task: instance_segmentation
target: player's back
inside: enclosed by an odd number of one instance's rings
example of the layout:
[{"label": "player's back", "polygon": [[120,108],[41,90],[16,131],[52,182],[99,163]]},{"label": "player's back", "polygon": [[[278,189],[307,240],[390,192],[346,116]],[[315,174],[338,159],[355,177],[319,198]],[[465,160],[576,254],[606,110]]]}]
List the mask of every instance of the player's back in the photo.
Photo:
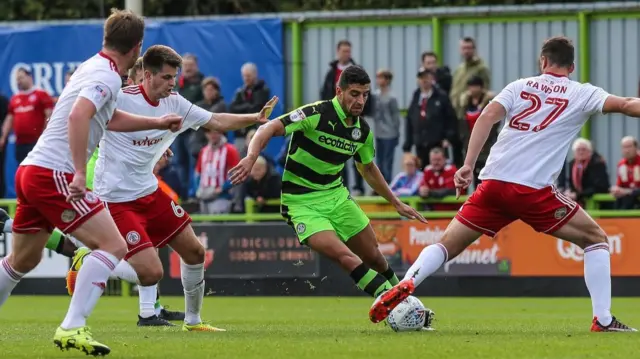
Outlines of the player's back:
[{"label": "player's back", "polygon": [[608,94],[603,90],[590,84],[583,84],[562,76],[551,74],[542,75],[518,80],[508,85],[494,100],[503,105],[507,113],[504,125],[480,175],[480,179],[493,179],[520,184],[535,188],[542,188],[553,184],[562,168],[571,143],[590,116],[601,111]]},{"label": "player's back", "polygon": [[61,94],[44,131],[34,148],[23,162],[22,165],[34,165],[69,173],[74,173],[74,168],[69,145],[68,128],[70,112],[78,97],[82,96],[92,102],[96,108],[96,113],[90,122],[89,138],[87,149],[87,160],[90,158],[105,130],[108,122],[111,118],[115,110],[115,100],[122,81],[114,61],[104,54],[99,53],[81,64],[75,72]]}]

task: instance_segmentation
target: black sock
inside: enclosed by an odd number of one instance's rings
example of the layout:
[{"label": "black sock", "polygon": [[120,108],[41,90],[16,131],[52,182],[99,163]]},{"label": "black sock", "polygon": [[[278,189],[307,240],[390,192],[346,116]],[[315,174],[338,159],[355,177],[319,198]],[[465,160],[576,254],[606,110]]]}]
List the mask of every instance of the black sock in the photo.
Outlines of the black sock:
[{"label": "black sock", "polygon": [[387,270],[385,272],[381,273],[389,282],[390,284],[394,286],[398,284],[399,282],[399,280],[397,276],[391,267],[389,266]]},{"label": "black sock", "polygon": [[385,277],[369,268],[363,263],[354,269],[350,274],[350,275],[358,287],[373,297],[377,297],[382,292],[391,288],[392,286]]}]

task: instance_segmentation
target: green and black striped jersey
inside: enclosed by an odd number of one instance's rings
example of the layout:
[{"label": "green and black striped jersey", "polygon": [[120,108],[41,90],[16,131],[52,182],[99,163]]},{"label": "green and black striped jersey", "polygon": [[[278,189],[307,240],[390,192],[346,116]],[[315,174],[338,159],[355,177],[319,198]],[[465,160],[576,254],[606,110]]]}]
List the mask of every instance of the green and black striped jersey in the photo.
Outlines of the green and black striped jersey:
[{"label": "green and black striped jersey", "polygon": [[346,122],[347,117],[336,98],[332,100],[316,102],[299,108],[278,118],[284,124],[286,135],[292,135],[287,155],[284,173],[282,179],[282,201],[286,201],[314,197],[335,189],[345,189],[341,175],[345,162],[354,157],[355,161],[365,164],[372,162],[375,154],[373,133],[365,120],[358,116],[352,126],[348,126]]}]

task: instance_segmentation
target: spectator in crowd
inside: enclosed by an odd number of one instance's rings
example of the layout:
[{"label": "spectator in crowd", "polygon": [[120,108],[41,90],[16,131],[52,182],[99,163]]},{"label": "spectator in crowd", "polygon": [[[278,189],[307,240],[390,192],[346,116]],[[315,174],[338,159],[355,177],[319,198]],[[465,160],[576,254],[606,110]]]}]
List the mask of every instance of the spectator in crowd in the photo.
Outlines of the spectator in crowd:
[{"label": "spectator in crowd", "polygon": [[558,178],[558,187],[563,190],[565,195],[584,206],[585,200],[598,193],[609,193],[610,185],[606,164],[604,158],[599,154],[593,150],[591,141],[583,138],[578,138],[573,142],[572,149],[574,158],[564,166]]},{"label": "spectator in crowd", "polygon": [[621,141],[622,158],[617,165],[617,178],[616,185],[611,188],[610,192],[616,199],[616,209],[634,209],[639,207],[640,203],[640,155],[638,152],[638,142],[633,136],[626,136]]},{"label": "spectator in crowd", "polygon": [[209,143],[201,150],[196,165],[195,171],[199,184],[195,195],[200,202],[200,212],[204,214],[211,214],[230,213],[232,202],[232,195],[230,192],[232,185],[228,178],[228,171],[239,163],[240,157],[238,151],[233,145],[228,143],[222,132],[205,130],[206,135]]},{"label": "spectator in crowd", "polygon": [[144,75],[142,57],[139,57],[132,68],[129,70],[126,82],[126,86],[131,86],[135,85],[142,84]]},{"label": "spectator in crowd", "polygon": [[[329,63],[329,69],[326,73],[322,88],[320,90],[320,96],[321,100],[331,100],[336,94],[336,87],[342,71],[349,66],[357,64],[352,58],[352,44],[347,40],[340,40],[336,47],[336,59]],[[355,162],[350,160],[354,178],[353,195],[356,196],[364,194],[364,185],[362,177],[355,167]],[[373,101],[371,97],[365,103],[362,116],[371,116],[373,111]],[[350,179],[349,169],[346,164],[342,174],[344,183],[349,187],[350,183]]]},{"label": "spectator in crowd", "polygon": [[31,73],[25,69],[19,69],[16,73],[16,79],[19,92],[10,98],[8,112],[2,127],[2,134],[0,138],[0,149],[3,149],[7,141],[9,134],[13,131],[16,140],[15,153],[15,158],[17,163],[21,163],[27,155],[34,147],[38,139],[44,130],[46,123],[52,112],[54,104],[52,97],[45,91],[35,88],[33,84],[33,79]]},{"label": "spectator in crowd", "polygon": [[450,94],[452,83],[452,77],[450,69],[448,66],[438,67],[438,59],[437,55],[433,52],[423,52],[421,59],[422,61],[422,67],[433,72],[435,75],[435,85],[448,95]]},{"label": "spectator in crowd", "polygon": [[403,167],[404,171],[397,174],[393,179],[390,185],[392,192],[397,196],[414,196],[418,194],[418,189],[423,177],[423,173],[420,170],[421,166],[420,159],[416,156],[408,153],[404,155],[403,162]]},{"label": "spectator in crowd", "polygon": [[[232,210],[233,213],[245,213],[244,203],[244,199],[245,195],[244,190],[234,187],[232,190],[233,197]],[[252,129],[247,132],[246,136],[246,140],[243,145],[243,147],[239,150],[240,154],[240,158],[246,157],[248,151],[248,147],[251,140],[255,134],[257,130],[256,129]],[[264,150],[259,155],[266,161],[272,172],[275,170],[276,164],[266,153]]]},{"label": "spectator in crowd", "polygon": [[[202,82],[201,86],[204,97],[202,101],[199,101],[196,105],[213,113],[223,113],[227,112],[227,107],[221,94],[221,87],[218,79],[214,77],[206,77]],[[203,128],[198,129],[200,130],[193,131],[189,141],[189,147],[191,155],[195,158],[197,158],[201,149],[206,145],[208,141]]]},{"label": "spectator in crowd", "polygon": [[436,147],[448,148],[458,135],[456,115],[446,94],[433,86],[434,73],[424,68],[420,68],[417,75],[419,88],[413,93],[407,113],[405,129],[406,133],[403,148],[404,153],[411,152],[414,144],[416,148],[416,154],[423,164],[429,163],[429,152]]},{"label": "spectator in crowd", "polygon": [[379,70],[376,76],[377,91],[373,94],[374,98],[375,109],[373,115],[375,125],[376,147],[376,157],[378,166],[388,184],[391,181],[395,154],[395,150],[398,145],[400,132],[400,112],[397,99],[390,93],[390,87],[393,76],[389,70]]},{"label": "spectator in crowd", "polygon": [[[178,174],[180,181],[180,188],[177,189],[180,196],[184,199],[188,198],[190,185],[192,180],[192,175],[195,161],[190,152],[189,143],[193,131],[190,129],[178,135],[171,147],[174,154],[172,158],[171,165]],[[194,104],[204,99],[201,85],[204,76],[199,70],[198,61],[195,55],[187,53],[183,57],[182,69],[176,85],[179,93],[185,98]]]},{"label": "spectator in crowd", "polygon": [[[443,148],[433,148],[430,152],[429,165],[424,168],[422,181],[419,187],[419,196],[425,199],[441,199],[447,196],[455,195],[456,191],[454,181],[454,176],[457,170],[456,166],[451,164],[447,164],[445,154]],[[456,210],[460,206],[456,204],[435,204],[430,207],[434,210]]]},{"label": "spectator in crowd", "polygon": [[281,179],[279,174],[274,172],[273,168],[263,156],[259,156],[251,171],[249,179],[243,186],[244,190],[243,198],[250,198],[256,201],[257,211],[264,213],[280,213],[280,205],[267,205],[265,201],[272,199],[279,199],[281,192]]},{"label": "spectator in crowd", "polygon": [[[3,124],[7,116],[8,112],[9,103],[9,99],[0,92],[0,120]],[[0,198],[5,198],[5,179],[4,175],[5,161],[5,156],[0,155]],[[4,150],[4,148],[0,148],[0,152]]]},{"label": "spectator in crowd", "polygon": [[[241,69],[241,73],[244,85],[236,91],[234,98],[230,106],[230,112],[240,114],[255,113],[259,112],[266,103],[270,100],[271,96],[270,90],[264,80],[258,78],[258,70],[255,64],[251,63],[245,63]],[[256,128],[256,126],[252,126],[247,128],[242,129],[235,132],[236,137],[235,144],[238,148],[242,148],[245,142],[246,133],[250,130]]]},{"label": "spectator in crowd", "polygon": [[476,76],[480,77],[483,81],[485,88],[490,89],[490,72],[488,67],[482,59],[477,54],[475,40],[470,37],[465,37],[460,42],[460,49],[463,61],[455,70],[453,74],[453,82],[450,97],[452,104],[457,111],[462,106],[460,102],[461,95],[467,88],[467,83],[471,77]]},{"label": "spectator in crowd", "polygon": [[[462,143],[462,148],[467,149],[471,132],[477,120],[485,106],[493,99],[494,94],[486,89],[484,85],[484,80],[478,76],[472,76],[467,83],[467,90],[461,96],[460,102],[461,106],[458,113],[459,123],[459,130]],[[474,171],[474,182],[477,186],[480,182],[478,177],[480,172],[486,163],[490,149],[497,140],[500,126],[500,121],[494,125],[484,146],[478,157]]]},{"label": "spectator in crowd", "polygon": [[176,203],[180,202],[179,201],[179,197],[177,193],[164,181],[160,173],[161,173],[163,169],[167,168],[169,164],[169,160],[166,156],[162,156],[159,160],[154,167],[153,172],[156,177],[158,181],[158,187],[166,194]]}]

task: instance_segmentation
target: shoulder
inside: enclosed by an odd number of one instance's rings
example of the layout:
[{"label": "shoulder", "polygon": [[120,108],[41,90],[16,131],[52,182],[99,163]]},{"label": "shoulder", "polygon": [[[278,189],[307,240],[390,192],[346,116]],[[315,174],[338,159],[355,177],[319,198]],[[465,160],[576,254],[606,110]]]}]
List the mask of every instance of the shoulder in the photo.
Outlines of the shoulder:
[{"label": "shoulder", "polygon": [[455,173],[457,171],[457,167],[455,165],[451,164],[446,164],[444,168],[444,172],[449,173]]},{"label": "shoulder", "polygon": [[424,174],[428,174],[433,173],[433,167],[431,165],[427,165],[426,167],[425,165],[423,172]]},{"label": "shoulder", "polygon": [[132,98],[136,96],[141,95],[141,91],[139,87],[137,86],[126,86],[128,87],[121,88],[119,91],[119,98],[125,99],[126,98]]},{"label": "shoulder", "polygon": [[623,158],[619,160],[617,164],[617,167],[620,167],[626,164],[626,160]]}]

